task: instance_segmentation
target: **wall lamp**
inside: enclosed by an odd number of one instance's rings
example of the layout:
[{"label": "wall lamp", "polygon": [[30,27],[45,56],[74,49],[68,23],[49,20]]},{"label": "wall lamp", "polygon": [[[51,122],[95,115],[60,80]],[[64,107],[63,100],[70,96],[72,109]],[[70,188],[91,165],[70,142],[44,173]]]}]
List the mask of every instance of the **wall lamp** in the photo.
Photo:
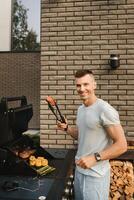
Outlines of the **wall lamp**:
[{"label": "wall lamp", "polygon": [[110,64],[111,69],[116,69],[120,66],[120,62],[119,55],[113,54],[111,54],[110,57],[109,62],[109,66]]}]

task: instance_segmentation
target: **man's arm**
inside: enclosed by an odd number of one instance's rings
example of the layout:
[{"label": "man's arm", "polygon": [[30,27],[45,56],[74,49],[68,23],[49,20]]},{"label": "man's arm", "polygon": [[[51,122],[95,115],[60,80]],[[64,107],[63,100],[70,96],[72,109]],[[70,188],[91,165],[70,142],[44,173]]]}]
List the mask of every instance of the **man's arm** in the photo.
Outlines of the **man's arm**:
[{"label": "man's arm", "polygon": [[65,118],[66,122],[67,123],[62,123],[59,121],[57,122],[57,126],[59,130],[65,131],[66,127],[67,128],[66,133],[68,134],[75,139],[79,138],[78,137],[78,131],[77,127],[72,127],[68,126],[67,120]]},{"label": "man's arm", "polygon": [[[111,126],[107,126],[105,129],[110,138],[113,140],[113,144],[112,144],[104,150],[100,152],[99,153],[101,157],[101,160],[107,160],[115,158],[120,155],[126,151],[127,151],[127,144],[123,129],[121,125],[109,125]],[[94,156],[95,155],[88,155],[90,156],[85,156],[76,161],[76,164],[85,169],[88,168],[89,168],[96,164],[97,161],[96,160]]]},{"label": "man's arm", "polygon": [[113,144],[101,152],[100,151],[101,159],[104,160],[111,159],[115,158],[120,155],[126,151],[127,151],[127,143],[124,133],[123,129],[121,125],[110,125],[112,126],[107,126],[105,129],[107,133],[113,141]]},{"label": "man's arm", "polygon": [[68,127],[67,132],[66,130],[67,134],[68,134],[75,139],[78,139],[78,129],[75,127]]}]

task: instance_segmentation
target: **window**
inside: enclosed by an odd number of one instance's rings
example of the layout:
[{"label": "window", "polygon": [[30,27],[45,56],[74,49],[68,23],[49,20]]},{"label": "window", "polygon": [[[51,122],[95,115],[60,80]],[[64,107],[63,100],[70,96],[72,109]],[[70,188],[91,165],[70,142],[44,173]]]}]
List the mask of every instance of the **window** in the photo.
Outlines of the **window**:
[{"label": "window", "polygon": [[17,51],[33,51],[40,50],[40,10],[41,0],[0,0],[0,47],[0,51],[12,51],[10,50]]},{"label": "window", "polygon": [[40,50],[40,4],[41,4],[40,0],[12,0],[12,25],[11,50],[14,51],[36,51]]},{"label": "window", "polygon": [[11,0],[0,0],[0,51],[10,51],[11,49]]}]

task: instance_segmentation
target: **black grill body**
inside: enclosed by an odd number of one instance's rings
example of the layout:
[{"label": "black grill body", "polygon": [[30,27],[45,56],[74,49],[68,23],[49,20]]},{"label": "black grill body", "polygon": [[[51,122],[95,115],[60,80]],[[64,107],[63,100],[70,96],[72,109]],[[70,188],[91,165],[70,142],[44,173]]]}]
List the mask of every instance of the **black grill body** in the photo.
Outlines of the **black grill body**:
[{"label": "black grill body", "polygon": [[[1,99],[0,106],[0,174],[4,174],[21,175],[37,175],[37,172],[32,168],[30,166],[26,160],[19,157],[15,155],[13,149],[17,149],[21,151],[26,148],[35,149],[35,151],[34,155],[39,156],[43,156],[48,159],[52,159],[54,157],[51,155],[40,146],[39,145],[35,145],[33,141],[29,136],[25,135],[23,135],[24,132],[28,130],[28,124],[31,119],[33,115],[33,109],[32,104],[28,104],[25,96],[21,96],[19,97],[4,97]],[[15,108],[16,103],[17,102],[18,104]],[[12,102],[12,105],[14,107],[10,107]]]},{"label": "black grill body", "polygon": [[[22,134],[28,130],[28,124],[31,119],[33,115],[33,109],[32,104],[28,104],[25,95],[20,97],[3,97],[0,102],[0,181],[0,200],[36,200],[41,196],[46,197],[46,200],[61,200],[63,197],[66,184],[73,172],[74,162],[75,150],[57,149],[44,149],[39,145],[34,143],[33,139],[27,135]],[[26,159],[22,159],[12,151],[17,148],[21,150],[27,148],[35,149],[34,156],[42,156],[48,159],[49,165],[55,168],[55,170],[49,174],[44,176],[39,176],[36,170],[31,167]],[[66,199],[73,199],[73,195]],[[16,101],[19,105],[15,105]],[[8,105],[11,103],[13,106]]]}]

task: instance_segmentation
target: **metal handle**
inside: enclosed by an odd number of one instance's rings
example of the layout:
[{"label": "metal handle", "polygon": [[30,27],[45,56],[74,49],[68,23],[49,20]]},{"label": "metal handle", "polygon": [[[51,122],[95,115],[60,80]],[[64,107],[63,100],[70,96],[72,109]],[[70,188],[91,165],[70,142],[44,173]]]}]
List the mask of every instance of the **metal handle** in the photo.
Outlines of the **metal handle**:
[{"label": "metal handle", "polygon": [[1,100],[1,102],[5,102],[7,105],[7,102],[16,101],[21,101],[21,106],[27,105],[27,100],[25,96],[20,96],[18,97],[3,97]]}]

